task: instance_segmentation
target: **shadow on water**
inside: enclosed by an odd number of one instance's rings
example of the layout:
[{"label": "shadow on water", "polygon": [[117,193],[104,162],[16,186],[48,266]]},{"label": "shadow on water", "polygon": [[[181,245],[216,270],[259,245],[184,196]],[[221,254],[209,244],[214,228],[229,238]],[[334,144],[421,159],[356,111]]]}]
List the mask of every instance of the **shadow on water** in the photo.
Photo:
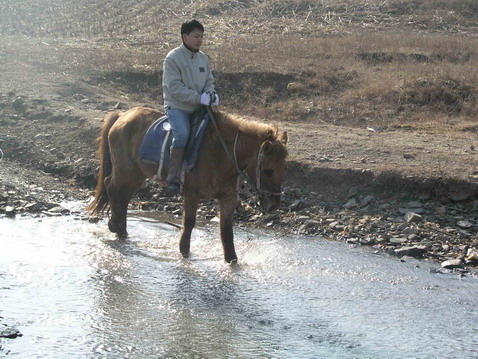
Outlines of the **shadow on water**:
[{"label": "shadow on water", "polygon": [[107,231],[105,222],[93,224],[67,217],[35,219],[1,219],[3,235],[0,241],[0,318],[21,330],[23,337],[12,340],[2,339],[0,352],[11,357],[143,357],[219,358],[226,357],[257,358],[302,358],[321,357],[336,358],[473,357],[477,355],[478,312],[476,308],[478,289],[476,279],[429,273],[432,266],[425,263],[404,263],[318,238],[285,236],[278,237],[274,232],[236,230],[236,241],[240,264],[231,266],[223,262],[221,245],[215,227],[204,226],[193,233],[192,259],[182,259],[178,250],[178,230],[162,223],[162,219],[143,218],[133,213],[129,224],[130,238],[119,241]]}]

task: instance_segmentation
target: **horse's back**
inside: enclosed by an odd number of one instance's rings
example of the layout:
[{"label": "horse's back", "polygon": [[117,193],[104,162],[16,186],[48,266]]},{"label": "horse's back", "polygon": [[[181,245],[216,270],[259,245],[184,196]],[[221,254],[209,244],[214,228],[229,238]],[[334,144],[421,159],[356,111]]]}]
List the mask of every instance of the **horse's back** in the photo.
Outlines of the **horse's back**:
[{"label": "horse's back", "polygon": [[138,134],[140,132],[147,130],[152,123],[157,119],[162,116],[162,113],[154,109],[149,108],[145,107],[135,107],[120,114],[119,118],[113,126],[110,132],[111,135],[116,135],[116,133],[129,136]]},{"label": "horse's back", "polygon": [[116,164],[117,169],[132,169],[132,165],[137,168],[139,167],[144,173],[139,157],[139,149],[145,133],[154,122],[164,114],[154,109],[145,107],[136,107],[120,114],[117,120],[111,128],[108,136],[110,149],[113,160]]}]

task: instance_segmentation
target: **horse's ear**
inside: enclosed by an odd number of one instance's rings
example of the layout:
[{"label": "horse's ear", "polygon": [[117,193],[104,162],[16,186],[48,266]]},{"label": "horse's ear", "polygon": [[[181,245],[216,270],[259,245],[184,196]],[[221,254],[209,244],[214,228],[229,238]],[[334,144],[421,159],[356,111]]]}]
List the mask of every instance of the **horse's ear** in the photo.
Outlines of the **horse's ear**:
[{"label": "horse's ear", "polygon": [[262,145],[262,151],[264,155],[268,156],[272,154],[272,146],[273,148],[272,142],[267,140],[268,141],[264,141]]},{"label": "horse's ear", "polygon": [[287,131],[284,131],[281,135],[279,139],[281,143],[282,142],[285,146],[287,144],[288,140],[288,138]]}]

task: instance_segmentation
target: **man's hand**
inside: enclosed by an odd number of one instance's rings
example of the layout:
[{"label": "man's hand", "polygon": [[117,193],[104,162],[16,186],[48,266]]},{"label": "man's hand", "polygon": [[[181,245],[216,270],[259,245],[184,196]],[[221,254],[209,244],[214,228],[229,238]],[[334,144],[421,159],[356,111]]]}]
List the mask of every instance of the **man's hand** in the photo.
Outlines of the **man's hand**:
[{"label": "man's hand", "polygon": [[211,102],[211,97],[209,93],[203,93],[201,96],[200,102],[201,104],[206,106],[210,106]]},{"label": "man's hand", "polygon": [[219,98],[218,94],[214,91],[209,91],[211,92],[208,92],[210,96],[211,100],[211,105],[213,105],[218,106],[219,104]]},{"label": "man's hand", "polygon": [[214,93],[214,99],[211,95],[211,99],[213,103],[213,105],[218,106],[219,104],[219,97],[217,93]]}]

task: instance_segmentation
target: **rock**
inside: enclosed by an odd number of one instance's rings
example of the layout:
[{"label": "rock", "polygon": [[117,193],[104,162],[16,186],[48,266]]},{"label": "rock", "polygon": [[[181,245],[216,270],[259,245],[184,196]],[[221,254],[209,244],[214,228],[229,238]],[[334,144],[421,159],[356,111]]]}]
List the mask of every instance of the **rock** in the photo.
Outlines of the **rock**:
[{"label": "rock", "polygon": [[1,329],[0,332],[0,338],[3,338],[14,339],[18,337],[22,337],[23,336],[18,329],[12,328],[6,327],[8,328]]},{"label": "rock", "polygon": [[408,153],[404,153],[403,156],[404,159],[413,159],[416,157],[412,154]]},{"label": "rock", "polygon": [[8,216],[15,216],[16,212],[16,209],[14,207],[10,206],[6,206],[5,209],[5,214]]},{"label": "rock", "polygon": [[330,158],[324,155],[323,157],[322,155],[319,159],[319,162],[333,162],[333,159]]},{"label": "rock", "polygon": [[455,193],[448,193],[447,196],[449,199],[455,202],[460,202],[468,199],[474,194],[470,192],[457,192]]},{"label": "rock", "polygon": [[400,213],[405,214],[408,212],[413,212],[419,214],[425,213],[425,209],[421,207],[408,207],[406,208],[401,208],[399,209]]},{"label": "rock", "polygon": [[417,235],[413,233],[413,234],[408,235],[407,237],[408,241],[414,241],[418,239],[418,235]]},{"label": "rock", "polygon": [[400,259],[401,262],[414,262],[419,263],[418,259],[412,256],[410,256],[404,255],[406,256],[402,256]]},{"label": "rock", "polygon": [[477,263],[478,261],[478,249],[470,248],[469,250],[468,248],[466,259],[465,257],[466,263]]},{"label": "rock", "polygon": [[339,231],[344,229],[345,227],[345,226],[337,221],[335,221],[329,224],[329,228]]},{"label": "rock", "polygon": [[400,223],[402,224],[398,225],[397,230],[401,232],[409,228],[408,224],[406,223]]},{"label": "rock", "polygon": [[457,222],[457,224],[460,228],[467,229],[474,227],[474,224],[468,221],[464,220],[461,220]]},{"label": "rock", "polygon": [[404,217],[405,221],[409,223],[416,223],[421,222],[423,218],[422,217],[421,215],[414,212],[407,212]]},{"label": "rock", "polygon": [[348,194],[348,198],[351,198],[357,196],[359,192],[357,187],[351,187]]},{"label": "rock", "polygon": [[304,223],[312,218],[309,217],[311,216],[300,216],[296,218],[296,222],[299,223]]},{"label": "rock", "polygon": [[365,197],[361,200],[360,204],[360,208],[361,206],[362,208],[367,206],[374,200],[374,196],[373,195],[369,195]]},{"label": "rock", "polygon": [[407,207],[412,208],[420,208],[422,207],[422,203],[419,201],[411,201],[413,202],[408,202],[406,205]]},{"label": "rock", "polygon": [[41,211],[45,209],[45,204],[42,202],[30,202],[32,203],[28,203],[25,207],[25,210],[29,212],[37,212]]},{"label": "rock", "polygon": [[71,211],[59,205],[57,205],[51,208],[47,211],[47,214],[52,215],[56,215],[69,214],[70,212]]},{"label": "rock", "polygon": [[442,262],[441,266],[446,269],[463,268],[463,261],[460,259],[453,259],[449,260]]},{"label": "rock", "polygon": [[307,229],[318,228],[320,226],[320,222],[316,220],[312,220],[312,219],[305,222],[302,227],[303,229]]},{"label": "rock", "polygon": [[404,235],[412,235],[416,233],[414,229],[409,227],[405,228],[400,232]]},{"label": "rock", "polygon": [[355,198],[353,198],[350,200],[345,204],[344,203],[344,208],[349,209],[353,208],[357,206],[357,202]]},{"label": "rock", "polygon": [[404,247],[400,248],[394,250],[394,254],[400,257],[405,256],[413,257],[415,258],[419,258],[423,256],[423,255],[426,251],[426,246],[412,246],[408,247]]},{"label": "rock", "polygon": [[399,237],[393,237],[388,241],[392,244],[400,245],[405,243],[409,240],[407,238]]},{"label": "rock", "polygon": [[360,238],[359,240],[361,245],[366,245],[370,246],[376,244],[377,242],[375,238],[365,237],[367,238]]},{"label": "rock", "polygon": [[21,97],[17,97],[12,101],[11,105],[12,103],[13,108],[19,110],[24,108],[25,104],[25,102],[23,98]]},{"label": "rock", "polygon": [[112,109],[112,106],[108,103],[102,102],[104,103],[101,103],[96,106],[95,107],[96,110],[103,111],[108,111]]},{"label": "rock", "polygon": [[32,112],[28,114],[27,118],[30,120],[40,120],[49,118],[53,114],[49,111],[38,111],[36,112]]},{"label": "rock", "polygon": [[293,211],[298,209],[303,206],[304,202],[303,200],[299,199],[295,200],[292,203],[288,208]]}]

